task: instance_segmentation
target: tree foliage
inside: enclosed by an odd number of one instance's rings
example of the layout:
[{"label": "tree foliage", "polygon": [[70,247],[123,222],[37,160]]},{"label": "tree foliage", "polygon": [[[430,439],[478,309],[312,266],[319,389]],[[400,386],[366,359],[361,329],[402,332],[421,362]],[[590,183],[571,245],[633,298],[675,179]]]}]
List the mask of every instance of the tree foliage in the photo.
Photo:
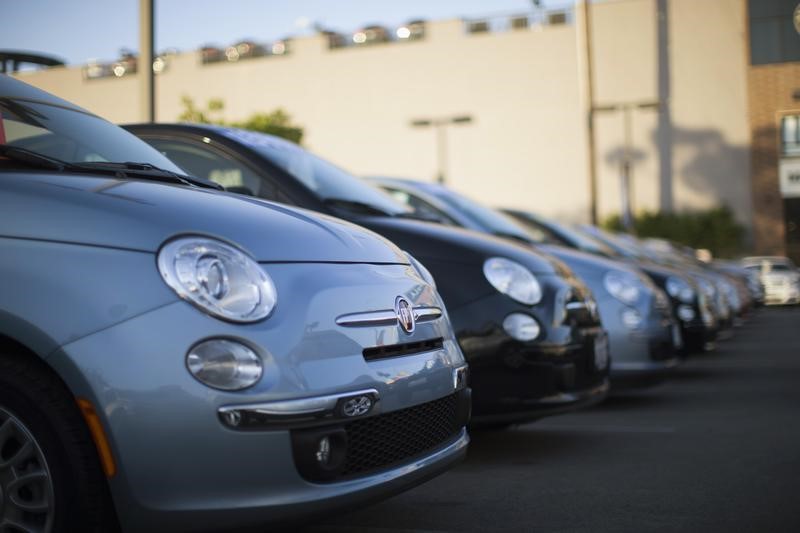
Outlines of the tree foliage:
[{"label": "tree foliage", "polygon": [[300,145],[304,132],[302,127],[292,124],[290,115],[282,109],[278,108],[268,113],[258,112],[241,121],[226,121],[220,117],[224,110],[224,102],[220,99],[213,99],[209,100],[205,109],[200,109],[191,97],[184,95],[181,100],[183,107],[183,112],[178,116],[178,121],[230,126],[274,135],[296,143]]},{"label": "tree foliage", "polygon": [[[728,207],[724,206],[701,211],[691,211],[676,213],[641,212],[634,217],[634,233],[641,238],[656,237],[671,240],[695,248],[704,248],[710,250],[715,257],[734,257],[742,252],[745,229],[735,219],[732,211]],[[623,231],[621,216],[615,214],[604,221],[603,227],[613,231]]]}]

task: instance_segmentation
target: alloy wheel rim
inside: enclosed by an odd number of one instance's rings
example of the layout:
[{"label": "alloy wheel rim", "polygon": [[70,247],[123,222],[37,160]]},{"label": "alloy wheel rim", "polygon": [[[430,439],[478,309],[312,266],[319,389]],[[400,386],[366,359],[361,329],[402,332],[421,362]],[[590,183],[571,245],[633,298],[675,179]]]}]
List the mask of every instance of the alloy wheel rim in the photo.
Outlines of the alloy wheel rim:
[{"label": "alloy wheel rim", "polygon": [[0,533],[47,533],[52,530],[54,515],[54,494],[52,477],[45,457],[38,443],[28,428],[12,413],[0,407]]}]

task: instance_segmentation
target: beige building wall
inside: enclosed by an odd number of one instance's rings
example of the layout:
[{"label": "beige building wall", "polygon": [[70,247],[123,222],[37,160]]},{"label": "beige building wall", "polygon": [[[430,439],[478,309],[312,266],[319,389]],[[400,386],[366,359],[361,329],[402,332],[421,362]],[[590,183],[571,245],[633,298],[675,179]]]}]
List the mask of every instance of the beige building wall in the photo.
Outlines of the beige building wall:
[{"label": "beige building wall", "polygon": [[752,225],[750,145],[747,79],[748,66],[746,5],[742,0],[670,0],[672,84],[672,101],[675,185],[674,190],[677,206],[689,209],[709,207],[723,203],[731,207],[743,224]]},{"label": "beige building wall", "polygon": [[[657,101],[656,68],[657,54],[655,4],[654,0],[611,0],[593,5],[591,22],[593,43],[595,105],[601,107]],[[621,211],[621,159],[625,149],[624,132],[625,115],[622,110],[596,111],[596,157],[598,188],[598,213],[601,218]],[[656,125],[656,111],[632,109],[630,113],[631,133],[631,147],[635,162],[631,169],[632,205],[634,210],[658,208],[658,150],[652,138]]]},{"label": "beige building wall", "polygon": [[[322,35],[293,40],[291,54],[201,66],[197,52],[188,52],[174,57],[167,71],[157,77],[157,120],[172,121],[181,113],[180,98],[186,93],[202,106],[211,98],[223,98],[227,120],[243,119],[252,113],[282,107],[306,130],[304,145],[355,173],[401,176],[433,180],[436,174],[435,130],[409,127],[412,119],[470,114],[473,123],[448,127],[448,181],[453,187],[493,205],[525,208],[570,220],[587,220],[588,208],[583,29],[578,8],[574,24],[468,35],[461,20],[429,22],[425,40],[329,50]],[[672,113],[674,126],[673,187],[676,208],[706,207],[725,200],[743,221],[750,221],[744,46],[744,8],[741,0],[669,0]],[[656,0],[609,0],[593,5],[596,103],[602,104],[658,99]],[[60,68],[21,76],[26,80],[118,123],[138,119],[136,75],[119,79],[83,80],[79,68]],[[634,207],[653,210],[659,206],[657,110],[632,111],[632,140],[638,158],[633,170]],[[620,211],[619,155],[623,142],[623,120],[620,112],[606,112],[597,115],[597,164],[601,216]]]},{"label": "beige building wall", "polygon": [[[609,0],[594,6],[592,19],[594,33],[596,104],[601,105],[660,102],[669,106],[671,120],[673,205],[676,210],[709,208],[723,203],[733,209],[739,221],[749,227],[752,221],[750,190],[749,133],[747,107],[746,12],[743,0],[668,0],[668,100],[662,102],[658,84],[657,0]],[[630,111],[633,149],[636,159],[632,172],[634,208],[656,210],[660,207],[658,123],[658,109],[638,108]],[[597,154],[600,214],[605,215],[620,211],[620,170],[619,155],[623,150],[624,115],[620,110],[597,113]]]}]

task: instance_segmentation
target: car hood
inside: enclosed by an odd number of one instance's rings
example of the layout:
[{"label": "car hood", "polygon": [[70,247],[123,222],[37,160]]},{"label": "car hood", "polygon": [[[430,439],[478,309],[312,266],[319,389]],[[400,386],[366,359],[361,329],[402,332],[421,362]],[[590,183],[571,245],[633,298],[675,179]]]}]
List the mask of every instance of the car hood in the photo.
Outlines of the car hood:
[{"label": "car hood", "polygon": [[6,236],[155,252],[168,239],[177,235],[198,234],[216,237],[237,244],[262,262],[409,263],[404,253],[387,240],[369,231],[339,219],[250,197],[208,189],[138,180],[122,180],[108,177],[19,171],[0,175],[0,233]]},{"label": "car hood", "polygon": [[641,270],[635,264],[599,256],[583,251],[557,245],[538,245],[544,251],[562,261],[598,295],[606,292],[604,280],[606,274],[613,271],[626,273],[636,278],[648,289],[652,291],[657,288],[653,281]]},{"label": "car hood", "polygon": [[541,244],[537,247],[545,252],[554,256],[564,262],[574,271],[579,275],[586,274],[604,274],[611,270],[618,270],[636,274],[636,270],[627,264],[617,261],[574,249],[556,245],[545,244]]},{"label": "car hood", "polygon": [[471,263],[481,264],[490,257],[503,257],[517,261],[527,267],[531,272],[541,274],[556,274],[570,276],[571,272],[556,259],[535,250],[526,244],[517,244],[505,239],[474,231],[436,223],[393,217],[377,217],[372,216],[354,219],[354,221],[386,237],[422,261],[430,259],[446,262]]}]

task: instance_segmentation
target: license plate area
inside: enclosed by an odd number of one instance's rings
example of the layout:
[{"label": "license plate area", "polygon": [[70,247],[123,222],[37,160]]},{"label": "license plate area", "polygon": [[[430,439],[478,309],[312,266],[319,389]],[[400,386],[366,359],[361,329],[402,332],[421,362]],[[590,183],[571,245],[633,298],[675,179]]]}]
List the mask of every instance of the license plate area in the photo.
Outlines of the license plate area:
[{"label": "license plate area", "polygon": [[603,334],[596,337],[594,345],[594,356],[593,361],[595,370],[600,371],[605,370],[608,366],[610,357],[609,350],[609,345],[607,335]]}]

